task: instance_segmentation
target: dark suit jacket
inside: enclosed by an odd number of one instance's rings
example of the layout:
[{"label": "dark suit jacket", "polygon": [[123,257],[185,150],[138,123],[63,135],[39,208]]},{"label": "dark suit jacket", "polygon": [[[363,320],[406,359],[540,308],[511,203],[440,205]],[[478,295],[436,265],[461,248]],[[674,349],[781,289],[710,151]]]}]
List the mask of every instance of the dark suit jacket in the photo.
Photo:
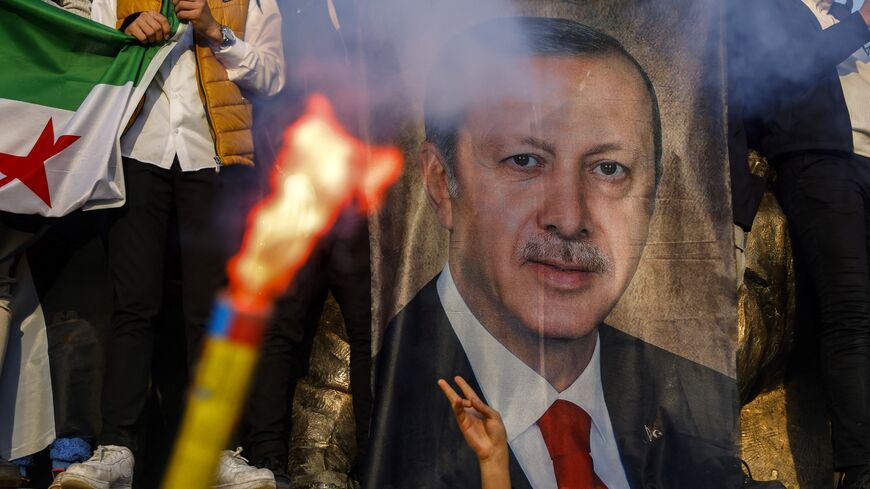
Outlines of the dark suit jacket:
[{"label": "dark suit jacket", "polygon": [[[626,475],[632,488],[676,488],[697,489],[741,487],[742,479],[738,460],[734,456],[733,436],[738,408],[735,382],[730,378],[603,325],[599,328],[602,379],[605,397]],[[363,487],[373,489],[480,488],[479,466],[475,454],[466,444],[456,424],[451,407],[436,383],[438,379],[461,375],[481,394],[467,357],[443,310],[433,278],[389,324],[376,363],[376,390],[368,459],[364,470]],[[513,487],[518,489],[531,487],[512,452],[510,470]]]}]

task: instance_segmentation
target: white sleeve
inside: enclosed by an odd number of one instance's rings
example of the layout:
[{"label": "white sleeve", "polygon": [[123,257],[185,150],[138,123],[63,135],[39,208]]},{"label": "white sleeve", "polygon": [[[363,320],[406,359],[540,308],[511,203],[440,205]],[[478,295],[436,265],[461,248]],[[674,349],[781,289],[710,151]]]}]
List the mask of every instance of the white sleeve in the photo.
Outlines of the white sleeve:
[{"label": "white sleeve", "polygon": [[214,51],[216,58],[225,66],[229,79],[246,89],[259,94],[275,95],[283,88],[285,80],[281,21],[281,17],[276,0],[250,0],[244,41],[240,40],[228,48]]},{"label": "white sleeve", "polygon": [[93,0],[91,7],[91,19],[114,29],[116,28],[116,15],[117,9],[116,0]]}]

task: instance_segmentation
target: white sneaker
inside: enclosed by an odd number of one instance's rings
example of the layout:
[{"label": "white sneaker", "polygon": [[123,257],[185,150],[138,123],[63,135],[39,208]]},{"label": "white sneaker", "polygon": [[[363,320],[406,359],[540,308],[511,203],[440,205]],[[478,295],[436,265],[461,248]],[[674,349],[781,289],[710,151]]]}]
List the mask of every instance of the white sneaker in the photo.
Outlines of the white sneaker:
[{"label": "white sneaker", "polygon": [[134,457],[131,451],[126,447],[109,445],[105,446],[100,445],[90,459],[84,462],[72,464],[66,471],[59,475],[55,483],[64,489],[131,489],[133,475]]},{"label": "white sneaker", "polygon": [[277,489],[273,473],[269,470],[264,468],[257,468],[249,465],[247,460],[240,455],[242,450],[240,446],[234,451],[227,450],[222,452],[213,487],[217,489]]}]

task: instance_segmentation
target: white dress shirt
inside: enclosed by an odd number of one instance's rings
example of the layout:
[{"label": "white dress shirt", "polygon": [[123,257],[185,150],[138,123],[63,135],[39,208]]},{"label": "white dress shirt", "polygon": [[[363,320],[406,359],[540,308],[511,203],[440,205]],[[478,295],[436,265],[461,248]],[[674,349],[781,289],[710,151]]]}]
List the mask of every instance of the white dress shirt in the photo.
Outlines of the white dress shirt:
[{"label": "white dress shirt", "polygon": [[590,363],[570,387],[560,393],[546,380],[511,353],[483,327],[468,308],[455,285],[447,265],[437,280],[437,288],[442,306],[469,360],[486,402],[500,413],[504,422],[510,447],[532,486],[537,489],[557,489],[557,484],[552,462],[537,422],[557,398],[568,401],[581,407],[590,415],[592,422],[590,443],[595,472],[608,489],[629,489],[604,397],[600,373],[600,347],[598,339]]},{"label": "white dress shirt", "polygon": [[[196,72],[194,33],[191,26],[180,38],[146,91],[142,110],[134,123],[121,138],[121,149],[124,156],[169,169],[177,155],[182,171],[194,171],[206,168],[215,168],[218,164],[214,141],[211,135],[203,102],[200,96]],[[228,78],[249,92],[268,95],[278,94],[284,84],[284,61],[281,28],[281,17],[276,0],[250,0],[245,29],[245,40],[238,39],[232,47],[215,51],[215,56],[227,69]],[[115,0],[94,0],[92,19],[114,27]]]}]

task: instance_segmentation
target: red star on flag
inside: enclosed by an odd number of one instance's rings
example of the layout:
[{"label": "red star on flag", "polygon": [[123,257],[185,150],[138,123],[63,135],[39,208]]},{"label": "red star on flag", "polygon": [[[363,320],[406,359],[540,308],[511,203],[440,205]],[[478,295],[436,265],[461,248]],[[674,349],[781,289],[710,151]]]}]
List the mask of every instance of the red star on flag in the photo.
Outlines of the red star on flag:
[{"label": "red star on flag", "polygon": [[75,142],[81,136],[69,135],[60,135],[56,141],[54,135],[52,119],[50,118],[28,155],[22,156],[0,153],[0,172],[5,176],[0,181],[0,189],[15,179],[20,181],[51,208],[51,198],[45,170],[45,161],[61,152]]}]

